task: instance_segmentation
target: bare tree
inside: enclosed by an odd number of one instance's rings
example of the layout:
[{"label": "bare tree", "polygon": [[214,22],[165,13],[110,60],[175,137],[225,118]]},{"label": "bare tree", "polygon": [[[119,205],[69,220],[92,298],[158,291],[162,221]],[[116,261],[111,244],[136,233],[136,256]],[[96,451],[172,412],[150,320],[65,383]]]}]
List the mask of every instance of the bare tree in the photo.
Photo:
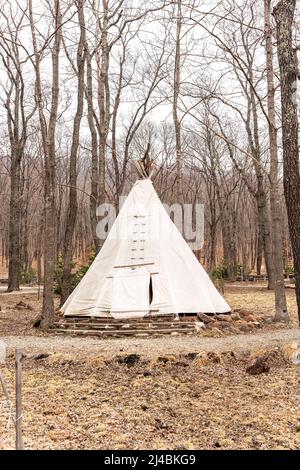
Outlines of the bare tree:
[{"label": "bare tree", "polygon": [[283,250],[280,200],[278,184],[278,156],[277,133],[276,119],[275,98],[274,69],[273,64],[273,54],[272,33],[270,21],[270,10],[271,0],[264,0],[264,10],[265,28],[264,27],[266,57],[267,91],[268,123],[269,139],[270,166],[270,172],[269,176],[270,182],[270,196],[271,214],[272,232],[273,254],[274,278],[275,302],[275,321],[289,321],[285,291],[284,279]]},{"label": "bare tree", "polygon": [[71,291],[71,277],[73,250],[73,246],[76,220],[78,208],[77,193],[77,157],[79,145],[80,127],[84,109],[85,59],[86,54],[85,49],[86,39],[84,11],[84,0],[77,0],[76,5],[80,30],[80,34],[77,47],[76,67],[75,70],[77,78],[77,109],[74,117],[72,139],[69,166],[69,199],[63,248],[63,269],[61,285],[61,305],[65,302]]},{"label": "bare tree", "polygon": [[297,53],[293,46],[293,23],[296,5],[296,0],[281,0],[274,9],[274,13],[277,29],[277,50],[280,69],[281,87],[282,134],[284,170],[284,187],[288,218],[289,228],[294,260],[296,291],[296,295],[298,307],[298,315],[300,323],[300,239],[299,235],[300,219],[300,181],[299,158],[299,142],[298,138],[299,126],[297,110],[297,100],[296,96],[297,84],[297,80],[299,76]]},{"label": "bare tree", "polygon": [[32,5],[32,0],[28,0],[30,24],[34,54],[33,62],[35,73],[35,97],[39,118],[44,156],[44,266],[44,280],[43,303],[41,327],[46,328],[50,326],[53,320],[54,310],[53,290],[54,282],[54,267],[56,250],[55,209],[56,158],[55,151],[55,134],[58,114],[59,92],[59,60],[61,45],[62,32],[61,28],[62,24],[62,17],[60,4],[60,0],[55,0],[53,13],[54,19],[54,42],[51,55],[52,63],[52,87],[50,113],[49,122],[46,121],[41,75],[41,52],[38,47],[37,40],[37,34]]},{"label": "bare tree", "polygon": [[178,102],[180,94],[180,89],[181,75],[180,71],[181,67],[181,37],[182,19],[181,0],[176,0],[176,12],[175,10],[176,19],[175,51],[174,75],[173,92],[173,101],[172,105],[173,109],[173,118],[175,131],[176,147],[176,196],[179,202],[183,202],[183,194],[182,171],[182,154],[181,131],[181,122],[179,114],[179,109]]},{"label": "bare tree", "polygon": [[3,103],[6,110],[7,120],[6,119],[10,145],[10,198],[9,221],[9,241],[8,292],[19,289],[21,264],[20,253],[21,199],[21,165],[24,153],[28,135],[28,128],[29,122],[35,111],[34,105],[31,111],[26,107],[26,92],[23,73],[23,68],[26,57],[22,60],[22,51],[20,45],[20,36],[24,26],[25,12],[20,12],[18,8],[16,12],[9,20],[3,9],[1,15],[6,24],[6,29],[0,32],[0,56],[7,75],[7,84],[2,86],[5,96]]}]

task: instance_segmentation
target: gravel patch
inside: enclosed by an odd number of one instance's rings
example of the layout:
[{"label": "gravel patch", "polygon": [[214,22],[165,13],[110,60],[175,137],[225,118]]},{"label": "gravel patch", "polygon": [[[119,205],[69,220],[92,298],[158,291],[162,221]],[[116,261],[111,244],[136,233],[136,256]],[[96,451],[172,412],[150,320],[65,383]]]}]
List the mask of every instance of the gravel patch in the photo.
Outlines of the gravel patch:
[{"label": "gravel patch", "polygon": [[96,339],[92,337],[52,336],[43,337],[31,336],[3,336],[1,339],[5,341],[10,351],[16,347],[23,348],[25,352],[37,352],[39,353],[47,351],[52,352],[78,352],[89,355],[96,356],[100,354],[106,357],[112,357],[120,353],[132,354],[137,353],[148,358],[165,354],[173,354],[203,351],[232,351],[253,349],[257,349],[269,346],[276,346],[286,342],[300,340],[300,328],[294,328],[291,329],[263,332],[256,334],[235,335],[218,338],[214,338],[198,336],[185,336],[150,338],[132,338]]}]

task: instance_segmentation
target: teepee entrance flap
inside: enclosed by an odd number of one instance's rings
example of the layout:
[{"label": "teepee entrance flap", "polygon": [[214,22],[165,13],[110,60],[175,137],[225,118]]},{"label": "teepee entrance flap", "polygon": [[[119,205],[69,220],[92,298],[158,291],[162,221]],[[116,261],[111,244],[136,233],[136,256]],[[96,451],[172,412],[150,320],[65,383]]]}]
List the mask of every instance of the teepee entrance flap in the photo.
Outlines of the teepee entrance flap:
[{"label": "teepee entrance flap", "polygon": [[131,316],[145,316],[149,311],[149,298],[150,276],[149,272],[143,267],[132,269],[126,268],[118,270],[113,277],[112,290],[112,296],[111,315],[115,318],[126,317],[129,311]]}]

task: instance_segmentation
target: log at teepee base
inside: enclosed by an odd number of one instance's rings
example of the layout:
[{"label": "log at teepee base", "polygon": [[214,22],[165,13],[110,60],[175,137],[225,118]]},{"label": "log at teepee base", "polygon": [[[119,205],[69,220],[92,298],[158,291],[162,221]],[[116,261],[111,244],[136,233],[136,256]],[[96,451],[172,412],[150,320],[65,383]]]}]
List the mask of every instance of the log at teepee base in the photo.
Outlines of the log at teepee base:
[{"label": "log at teepee base", "polygon": [[119,320],[115,320],[112,318],[71,317],[66,317],[54,324],[51,331],[58,334],[65,334],[87,336],[110,337],[139,336],[153,336],[187,334],[196,334],[204,325],[200,322],[194,319],[191,321],[180,319],[176,319],[175,315],[161,316],[139,318]]}]

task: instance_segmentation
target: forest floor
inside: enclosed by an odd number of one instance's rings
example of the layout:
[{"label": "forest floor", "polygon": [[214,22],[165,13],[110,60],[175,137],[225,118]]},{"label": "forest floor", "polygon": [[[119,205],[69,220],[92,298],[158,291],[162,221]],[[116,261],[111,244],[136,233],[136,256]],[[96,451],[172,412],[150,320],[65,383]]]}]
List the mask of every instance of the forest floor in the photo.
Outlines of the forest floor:
[{"label": "forest floor", "polygon": [[[260,321],[248,321],[247,328],[234,334],[235,327],[218,329],[220,334],[151,338],[126,338],[104,339],[57,336],[40,332],[31,326],[40,311],[40,304],[35,293],[0,294],[0,337],[8,344],[8,361],[0,369],[6,380],[10,396],[13,397],[14,377],[14,363],[13,350],[16,346],[24,348],[23,399],[23,423],[25,447],[29,449],[239,449],[300,449],[300,366],[290,360],[289,351],[300,339],[300,331],[297,327],[296,308],[293,291],[288,288],[287,293],[292,322],[289,326],[261,321],[273,316],[273,293],[267,291],[263,285],[242,286],[237,284],[225,286],[225,297],[236,312],[251,314]],[[8,427],[8,413],[0,394],[0,449],[14,448],[14,436],[12,424]],[[247,366],[266,353],[269,371],[258,375],[250,375]]]}]

